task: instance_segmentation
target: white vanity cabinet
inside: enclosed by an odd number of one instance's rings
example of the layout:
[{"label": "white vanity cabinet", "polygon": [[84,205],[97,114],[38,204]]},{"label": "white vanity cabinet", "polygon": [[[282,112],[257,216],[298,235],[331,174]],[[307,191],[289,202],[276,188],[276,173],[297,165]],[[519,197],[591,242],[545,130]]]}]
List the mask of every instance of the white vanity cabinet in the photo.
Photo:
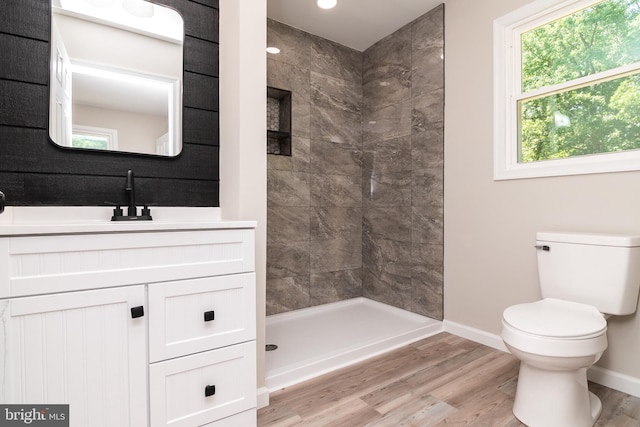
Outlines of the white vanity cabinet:
[{"label": "white vanity cabinet", "polygon": [[10,227],[0,227],[0,402],[28,404],[70,404],[70,425],[74,427],[95,426],[223,426],[251,427],[256,424],[255,268],[253,222],[223,223],[213,225],[161,230],[129,231],[91,232],[26,233],[23,229],[13,232]]}]

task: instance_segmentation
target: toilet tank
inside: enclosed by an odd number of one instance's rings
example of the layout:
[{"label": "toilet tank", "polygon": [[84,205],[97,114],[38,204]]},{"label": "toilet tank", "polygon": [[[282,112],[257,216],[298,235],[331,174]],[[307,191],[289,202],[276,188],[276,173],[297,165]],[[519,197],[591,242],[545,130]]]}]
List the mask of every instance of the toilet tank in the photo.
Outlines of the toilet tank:
[{"label": "toilet tank", "polygon": [[555,298],[588,304],[596,307],[600,312],[615,315],[624,315],[636,312],[640,287],[640,235],[601,234],[558,232],[538,232],[536,243],[539,278],[543,298]]}]

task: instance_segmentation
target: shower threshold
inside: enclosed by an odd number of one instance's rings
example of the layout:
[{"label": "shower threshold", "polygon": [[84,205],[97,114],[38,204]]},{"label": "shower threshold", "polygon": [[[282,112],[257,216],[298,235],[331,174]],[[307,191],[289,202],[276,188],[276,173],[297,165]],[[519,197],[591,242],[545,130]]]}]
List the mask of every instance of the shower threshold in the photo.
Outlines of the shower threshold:
[{"label": "shower threshold", "polygon": [[278,345],[276,350],[266,352],[266,387],[271,392],[281,389],[389,351],[443,331],[442,322],[381,303],[364,298],[355,298],[349,300],[268,316],[266,320],[266,344]]}]

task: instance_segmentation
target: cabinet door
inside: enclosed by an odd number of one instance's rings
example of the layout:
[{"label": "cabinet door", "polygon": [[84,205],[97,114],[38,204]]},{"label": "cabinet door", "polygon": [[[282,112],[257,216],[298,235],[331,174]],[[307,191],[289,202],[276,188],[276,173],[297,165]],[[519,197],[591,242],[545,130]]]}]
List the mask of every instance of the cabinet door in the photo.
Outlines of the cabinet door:
[{"label": "cabinet door", "polygon": [[102,427],[125,426],[138,427],[147,425],[146,392],[147,379],[145,334],[146,328],[146,316],[132,318],[131,307],[143,306],[145,297],[144,285],[128,287],[19,298],[0,302],[0,314],[5,328],[0,328],[1,361],[0,382],[0,401],[6,403],[43,404],[69,404],[71,427]]}]

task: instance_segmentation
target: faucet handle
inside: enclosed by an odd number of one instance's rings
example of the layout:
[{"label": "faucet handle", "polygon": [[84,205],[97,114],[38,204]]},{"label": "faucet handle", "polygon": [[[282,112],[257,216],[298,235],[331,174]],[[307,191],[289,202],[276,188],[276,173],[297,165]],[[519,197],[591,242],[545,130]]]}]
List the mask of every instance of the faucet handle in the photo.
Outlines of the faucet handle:
[{"label": "faucet handle", "polygon": [[114,206],[113,210],[112,222],[114,220],[113,218],[116,217],[122,217],[123,215],[123,211],[120,203],[112,202],[108,201],[104,201],[104,204],[110,206]]},{"label": "faucet handle", "polygon": [[116,221],[120,220],[123,216],[123,211],[120,205],[116,205],[113,210],[113,215],[111,219],[111,221]]},{"label": "faucet handle", "polygon": [[142,211],[141,212],[141,216],[145,218],[146,220],[148,216],[149,221],[150,220],[152,219],[150,210],[149,205],[143,205]]}]

